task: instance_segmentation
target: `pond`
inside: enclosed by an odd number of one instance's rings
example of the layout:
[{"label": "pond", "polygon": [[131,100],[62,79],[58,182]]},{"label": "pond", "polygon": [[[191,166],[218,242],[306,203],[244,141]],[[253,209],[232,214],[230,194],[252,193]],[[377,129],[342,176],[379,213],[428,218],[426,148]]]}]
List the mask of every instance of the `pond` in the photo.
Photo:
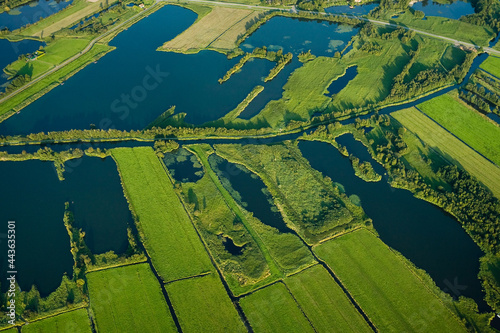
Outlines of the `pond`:
[{"label": "pond", "polygon": [[262,180],[243,166],[232,163],[213,154],[209,156],[210,165],[216,171],[224,186],[233,196],[236,200],[264,224],[275,228],[282,233],[291,232],[283,220],[282,216],[272,202],[272,198],[269,193],[265,193],[266,187]]},{"label": "pond", "polygon": [[6,12],[0,13],[0,30],[6,28],[11,31],[18,29],[29,24],[33,24],[43,18],[47,17],[56,13],[70,5],[73,0],[66,1],[48,0],[40,0],[38,1],[34,1],[22,6],[16,7]]},{"label": "pond", "polygon": [[474,14],[475,11],[470,2],[462,1],[454,1],[450,3],[443,3],[432,1],[425,0],[414,3],[411,7],[415,10],[423,11],[426,16],[436,16],[448,18],[453,19],[458,19],[463,16],[467,15]]},{"label": "pond", "polygon": [[98,128],[114,128],[127,130],[144,128],[166,110],[175,105],[177,113],[187,112],[185,120],[193,124],[200,124],[220,118],[232,110],[258,85],[263,85],[265,89],[249,106],[241,117],[248,118],[259,112],[270,100],[281,98],[282,88],[291,72],[301,65],[296,56],[302,51],[310,50],[316,55],[331,56],[337,50],[341,51],[358,30],[349,26],[317,21],[310,21],[279,17],[270,20],[245,41],[244,51],[251,51],[254,46],[266,46],[270,49],[284,48],[284,52],[295,52],[295,59],[275,79],[267,83],[262,80],[276,64],[263,59],[257,59],[248,63],[225,83],[219,85],[218,81],[240,58],[228,60],[225,55],[211,51],[203,51],[196,54],[183,54],[155,51],[158,47],[186,29],[197,17],[192,11],[176,6],[165,6],[149,17],[145,18],[117,36],[111,43],[116,49],[95,63],[88,66],[59,86],[29,105],[20,112],[0,124],[0,133],[5,135],[74,129],[88,129],[92,124]]},{"label": "pond", "polygon": [[[0,162],[0,182],[2,186],[0,197],[3,207],[0,211],[0,220],[5,222],[0,224],[0,236],[6,233],[7,220],[16,221],[16,258],[19,284],[22,290],[29,290],[32,284],[36,285],[42,296],[46,296],[58,287],[64,273],[72,276],[73,260],[70,250],[70,240],[63,222],[65,202],[69,202],[75,218],[75,225],[86,232],[85,241],[94,255],[112,250],[119,254],[125,252],[128,246],[127,227],[133,220],[122,190],[116,166],[111,158],[101,159],[93,157],[85,157],[66,162],[65,181],[59,181],[53,163],[37,161],[9,162]],[[0,237],[1,261],[1,277],[4,282],[6,268],[6,244],[5,239]]]},{"label": "pond", "polygon": [[370,11],[378,7],[380,3],[369,3],[367,4],[361,5],[357,5],[352,8],[349,5],[333,6],[326,8],[325,7],[325,12],[329,13],[338,14],[344,14],[360,16],[369,14]]},{"label": "pond", "polygon": [[[344,157],[331,145],[326,143],[305,141],[299,143],[299,147],[304,157],[308,159],[312,167],[318,170],[344,186],[347,195],[355,194],[360,198],[362,206],[369,217],[373,219],[374,226],[383,241],[409,259],[418,267],[426,271],[440,288],[454,297],[462,295],[474,299],[482,312],[489,309],[483,300],[484,296],[480,282],[477,276],[479,269],[479,258],[484,254],[472,240],[455,219],[436,206],[416,198],[408,191],[390,187],[385,178],[381,182],[371,183],[365,182],[354,175],[354,171],[348,158]],[[349,151],[354,151],[348,141],[354,138],[348,139],[343,142]],[[370,158],[372,164],[377,170],[380,166]]]},{"label": "pond", "polygon": [[203,177],[203,170],[201,165],[195,155],[183,148],[181,148],[174,151],[176,152],[166,153],[163,160],[170,173],[174,179],[178,182],[195,182]]},{"label": "pond", "polygon": [[347,69],[344,75],[338,78],[332,82],[328,88],[327,87],[328,93],[325,95],[331,97],[334,95],[338,94],[351,80],[355,78],[358,73],[357,70],[357,66],[352,66],[348,68]]},{"label": "pond", "polygon": [[[20,55],[25,54],[32,53],[39,49],[40,46],[44,46],[45,43],[29,39],[16,42],[12,42],[6,39],[0,39],[0,50],[3,50],[0,53],[0,68],[1,72],[0,77],[0,91],[5,91],[5,86],[8,82],[8,76],[3,70],[7,66],[11,63],[17,60]],[[29,66],[29,63],[26,64]]]}]

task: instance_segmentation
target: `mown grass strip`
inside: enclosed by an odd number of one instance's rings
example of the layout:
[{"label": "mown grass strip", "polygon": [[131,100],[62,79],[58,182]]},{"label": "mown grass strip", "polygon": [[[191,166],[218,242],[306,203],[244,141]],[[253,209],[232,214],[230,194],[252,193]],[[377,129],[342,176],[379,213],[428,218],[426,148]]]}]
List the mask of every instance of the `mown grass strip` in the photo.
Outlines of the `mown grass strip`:
[{"label": "mown grass strip", "polygon": [[92,332],[90,325],[90,320],[88,316],[87,309],[79,309],[74,311],[68,312],[41,320],[26,324],[22,328],[22,332],[31,333],[42,333],[46,332],[59,333],[64,333],[68,332],[77,333],[88,333]]},{"label": "mown grass strip", "polygon": [[418,108],[461,140],[500,167],[500,127],[496,125],[459,100],[455,92],[437,97],[418,105]]},{"label": "mown grass strip", "polygon": [[297,304],[283,283],[277,283],[257,291],[241,299],[240,304],[248,319],[250,324],[255,332],[282,332],[286,333],[297,332],[303,333],[308,332],[314,332],[314,329]]},{"label": "mown grass strip", "polygon": [[465,328],[455,316],[444,305],[405,264],[394,252],[372,233],[364,228],[324,243],[314,248],[315,253],[326,261],[328,265],[336,274],[380,332],[466,332]]},{"label": "mown grass strip", "polygon": [[112,150],[112,156],[117,162],[120,174],[126,195],[136,216],[138,228],[145,247],[151,257],[153,264],[165,282],[214,270],[212,263],[183,206],[175,192],[173,186],[164,169],[151,147],[139,147],[137,148],[118,148]]},{"label": "mown grass strip", "polygon": [[92,310],[95,316],[97,331],[104,332],[177,332],[177,330],[157,280],[147,264],[140,264],[91,273],[87,275]]},{"label": "mown grass strip", "polygon": [[410,131],[416,134],[422,140],[435,150],[442,154],[445,159],[462,167],[486,186],[498,197],[500,197],[500,169],[461,141],[448,132],[429,118],[417,110],[413,108],[392,113],[391,115]]},{"label": "mown grass strip", "polygon": [[170,298],[183,332],[246,332],[246,329],[235,308],[227,294],[217,274],[209,274],[199,277],[195,277],[174,282],[167,284],[165,287]]},{"label": "mown grass strip", "polygon": [[285,282],[298,303],[311,322],[317,332],[373,332],[363,318],[346,296],[341,288],[335,281],[325,268],[320,265],[316,265],[299,273],[285,279]]}]

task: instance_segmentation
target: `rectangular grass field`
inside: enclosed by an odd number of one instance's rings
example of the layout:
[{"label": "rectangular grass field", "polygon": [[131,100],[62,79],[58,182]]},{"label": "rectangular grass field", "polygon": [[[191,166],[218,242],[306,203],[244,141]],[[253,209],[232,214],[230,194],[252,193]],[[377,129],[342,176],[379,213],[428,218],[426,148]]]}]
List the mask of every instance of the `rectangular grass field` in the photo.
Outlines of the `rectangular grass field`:
[{"label": "rectangular grass field", "polygon": [[245,327],[220,280],[219,276],[215,272],[204,276],[185,279],[173,282],[166,285],[167,292],[174,308],[183,332],[246,332]]},{"label": "rectangular grass field", "polygon": [[167,175],[166,171],[151,147],[139,147],[137,148],[118,148],[112,150],[112,155],[117,163],[122,183],[138,220],[138,228],[147,251],[151,257],[154,266],[166,282],[195,275],[215,270],[205,249],[193,225],[182,204],[174,190],[173,184]]},{"label": "rectangular grass field", "polygon": [[177,332],[177,330],[159,284],[148,264],[144,263],[99,271],[87,274],[91,308],[95,316],[96,325],[99,332]]},{"label": "rectangular grass field", "polygon": [[481,115],[476,111],[459,100],[456,94],[456,90],[452,92],[432,99],[418,105],[418,108],[428,115],[434,120],[467,144],[493,162],[500,167],[500,127],[496,125]]},{"label": "rectangular grass field", "polygon": [[490,55],[480,66],[480,68],[481,68],[500,79],[500,58],[495,56]]},{"label": "rectangular grass field", "polygon": [[452,313],[424,284],[389,247],[384,244],[379,238],[366,229],[360,229],[321,244],[314,249],[317,255],[325,260],[353,296],[360,306],[380,332],[466,332],[466,329]]},{"label": "rectangular grass field", "polygon": [[250,324],[255,332],[291,333],[295,332],[299,333],[314,332],[313,328],[286,287],[283,283],[277,283],[257,291],[241,299],[240,304],[247,317]]},{"label": "rectangular grass field", "polygon": [[372,330],[344,293],[341,288],[325,268],[320,265],[316,265],[284,280],[286,284],[292,293],[298,303],[311,322],[317,332],[372,332]]},{"label": "rectangular grass field", "polygon": [[90,320],[88,316],[87,309],[79,309],[74,311],[68,312],[44,319],[27,324],[22,327],[22,333],[43,333],[47,332],[56,333],[64,333],[68,332],[77,333],[91,333]]},{"label": "rectangular grass field", "polygon": [[452,135],[432,120],[414,108],[394,112],[391,115],[409,130],[417,135],[420,139],[439,152],[452,163],[458,163],[467,171],[485,185],[498,197],[500,197],[500,169],[461,141]]}]

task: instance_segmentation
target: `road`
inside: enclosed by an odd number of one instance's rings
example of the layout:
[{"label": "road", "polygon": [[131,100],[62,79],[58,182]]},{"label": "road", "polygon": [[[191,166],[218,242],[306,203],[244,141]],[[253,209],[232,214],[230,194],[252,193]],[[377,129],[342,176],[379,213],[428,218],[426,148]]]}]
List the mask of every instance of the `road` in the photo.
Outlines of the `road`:
[{"label": "road", "polygon": [[[40,76],[8,95],[0,99],[0,103],[1,103],[21,92],[25,90],[54,72],[70,63],[89,51],[99,40],[119,29],[126,24],[142,15],[144,15],[156,6],[152,6],[147,9],[99,36],[92,40],[87,47],[78,54],[68,59],[62,63],[54,67],[44,74]],[[321,12],[301,11],[303,12],[328,16],[344,16],[350,18],[354,18],[375,24],[397,28],[403,28],[417,33],[423,35],[443,40],[454,44],[461,45],[471,48],[479,48],[480,46],[435,34],[399,25],[377,20],[351,15],[340,15]],[[248,5],[236,3],[204,0],[183,0],[182,3],[194,3],[214,5],[225,6],[231,6],[243,8],[263,10],[291,11],[289,8],[272,7],[255,5]],[[483,50],[488,53],[500,56],[500,51],[488,47],[483,48]],[[156,3],[163,2],[173,2],[169,0],[156,0]]]}]

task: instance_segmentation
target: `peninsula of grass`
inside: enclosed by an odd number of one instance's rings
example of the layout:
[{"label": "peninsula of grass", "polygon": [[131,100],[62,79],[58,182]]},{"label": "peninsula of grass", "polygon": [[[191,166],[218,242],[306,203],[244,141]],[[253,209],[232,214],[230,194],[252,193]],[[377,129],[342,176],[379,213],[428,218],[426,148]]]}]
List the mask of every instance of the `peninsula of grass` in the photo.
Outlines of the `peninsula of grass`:
[{"label": "peninsula of grass", "polygon": [[203,276],[180,280],[167,284],[166,289],[183,332],[246,332],[245,327],[234,305],[225,290],[218,275],[216,274],[209,274]]},{"label": "peninsula of grass", "polygon": [[21,331],[24,333],[46,333],[44,332],[59,333],[73,332],[76,333],[91,333],[91,323],[86,309],[81,309],[67,312],[44,319],[23,325]]},{"label": "peninsula of grass", "polygon": [[399,257],[376,236],[366,229],[358,230],[330,240],[314,248],[314,252],[323,259],[338,277],[379,331],[384,332],[463,332],[467,331],[460,321],[424,283]]},{"label": "peninsula of grass", "polygon": [[490,55],[479,67],[483,69],[489,73],[497,77],[498,78],[500,78],[500,58],[496,56]]},{"label": "peninsula of grass", "polygon": [[214,271],[213,266],[207,252],[182,204],[174,190],[173,185],[160,161],[151,147],[140,147],[136,148],[118,148],[112,150],[112,155],[117,163],[125,194],[135,217],[141,239],[157,271],[166,282]]},{"label": "peninsula of grass", "polygon": [[367,332],[373,332],[364,319],[350,301],[341,288],[335,281],[325,268],[320,265],[316,265],[299,273],[285,279],[286,284],[301,308],[310,320],[316,332]]},{"label": "peninsula of grass", "polygon": [[276,283],[272,285],[246,296],[239,301],[242,308],[251,326],[255,332],[264,332],[287,333],[297,332],[298,333],[315,332],[309,321],[305,316],[291,294],[283,283]]},{"label": "peninsula of grass", "polygon": [[461,140],[500,167],[500,127],[458,99],[455,90],[447,94],[437,97],[418,105],[418,108]]},{"label": "peninsula of grass", "polygon": [[166,332],[178,332],[158,282],[148,265],[144,263],[99,271],[87,274],[89,293],[91,306],[98,332]]}]

